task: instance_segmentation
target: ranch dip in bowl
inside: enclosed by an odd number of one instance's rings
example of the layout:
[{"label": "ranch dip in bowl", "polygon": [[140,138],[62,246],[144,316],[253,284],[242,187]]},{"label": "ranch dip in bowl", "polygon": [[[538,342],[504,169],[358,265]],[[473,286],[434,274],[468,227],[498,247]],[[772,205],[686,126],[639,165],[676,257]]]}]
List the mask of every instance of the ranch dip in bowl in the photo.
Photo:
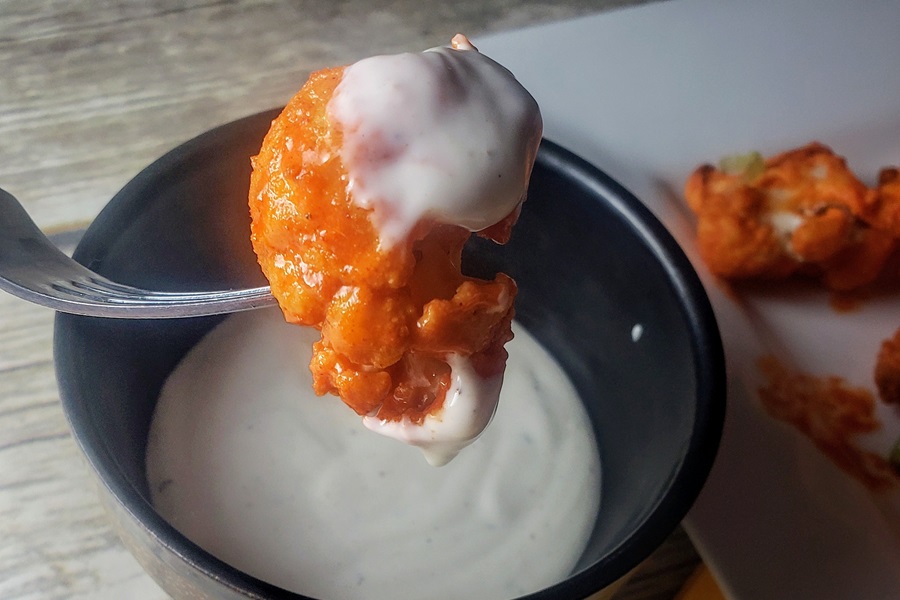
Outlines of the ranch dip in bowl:
[{"label": "ranch dip in bowl", "polygon": [[[307,397],[304,329],[283,324],[277,311],[179,320],[110,320],[59,314],[55,326],[55,362],[65,411],[76,438],[101,483],[102,495],[122,539],[150,574],[174,598],[556,598],[584,598],[615,582],[650,554],[680,522],[701,489],[716,453],[724,413],[725,367],[715,321],[700,282],[677,244],[637,199],[603,173],[546,139],[540,148],[519,222],[504,247],[474,237],[464,251],[463,270],[486,279],[501,271],[512,275],[519,287],[510,361],[497,414],[483,435],[445,467],[429,467],[418,450],[370,432],[333,397]],[[148,167],[117,194],[84,235],[74,258],[99,273],[124,283],[164,290],[196,290],[265,284],[249,243],[246,195],[252,157],[275,114],[269,111],[217,128],[179,147]]]}]

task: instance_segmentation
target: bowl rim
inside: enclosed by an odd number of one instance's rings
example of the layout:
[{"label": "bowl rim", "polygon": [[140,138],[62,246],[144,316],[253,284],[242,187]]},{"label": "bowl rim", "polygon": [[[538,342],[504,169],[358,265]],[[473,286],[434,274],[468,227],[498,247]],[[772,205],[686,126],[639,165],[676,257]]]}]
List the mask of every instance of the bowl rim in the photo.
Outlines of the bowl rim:
[{"label": "bowl rim", "polygon": [[[708,477],[719,446],[725,416],[726,374],[724,354],[716,318],[703,284],[683,250],[655,215],[626,188],[595,166],[556,143],[543,138],[536,161],[591,191],[601,201],[608,203],[646,244],[666,273],[689,331],[697,386],[692,433],[665,491],[631,535],[593,564],[575,572],[557,584],[522,597],[529,600],[587,597],[621,578],[655,550],[676,527],[694,503]],[[71,375],[60,369],[59,358],[67,354],[66,342],[60,334],[68,319],[87,318],[57,313],[54,324],[53,354],[62,406],[72,434],[97,476],[115,501],[147,535],[197,571],[248,598],[280,600],[314,600],[309,597],[275,586],[238,570],[204,550],[164,520],[122,474],[99,433],[90,423],[84,407],[89,403],[80,397]],[[271,109],[216,127],[174,148],[142,170],[117,193],[95,219],[79,243],[73,257],[83,262],[92,246],[102,242],[98,233],[106,222],[142,198],[141,190],[152,185],[161,175],[220,145],[222,136],[258,127],[263,120],[276,118],[281,109]]]}]

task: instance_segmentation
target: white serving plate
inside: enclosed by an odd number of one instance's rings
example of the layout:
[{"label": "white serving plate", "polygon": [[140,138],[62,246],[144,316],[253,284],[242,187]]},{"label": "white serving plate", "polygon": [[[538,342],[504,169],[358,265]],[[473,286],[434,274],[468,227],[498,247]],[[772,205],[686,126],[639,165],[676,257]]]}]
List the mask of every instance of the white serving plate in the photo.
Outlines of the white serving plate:
[{"label": "white serving plate", "polygon": [[879,167],[900,164],[900,2],[717,2],[713,0],[676,0],[488,37],[475,42],[481,50],[509,67],[535,96],[543,108],[546,137],[568,147],[615,177],[648,205],[682,244],[706,283],[720,323],[729,365],[729,408],[720,453],[707,485],[684,524],[729,597],[740,600],[766,598],[867,599],[900,597],[900,535],[891,532],[884,508],[859,484],[840,471],[807,440],[763,412],[757,400],[756,358],[771,351],[802,370],[842,376],[851,383],[872,388],[871,372],[879,342],[900,326],[900,297],[884,297],[850,314],[836,315],[825,293],[746,295],[737,303],[714,284],[693,249],[691,220],[681,200],[681,187],[687,174],[701,162],[715,162],[720,156],[756,149],[767,155],[818,139],[848,158],[851,166],[867,184],[873,184]]}]

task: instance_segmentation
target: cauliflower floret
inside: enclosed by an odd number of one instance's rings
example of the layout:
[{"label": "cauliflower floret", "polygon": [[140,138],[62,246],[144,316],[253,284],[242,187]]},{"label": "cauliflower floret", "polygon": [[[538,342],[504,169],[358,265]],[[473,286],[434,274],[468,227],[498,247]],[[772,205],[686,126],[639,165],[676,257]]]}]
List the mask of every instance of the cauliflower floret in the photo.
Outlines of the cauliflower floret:
[{"label": "cauliflower floret", "polygon": [[725,159],[719,168],[704,164],[690,176],[685,186],[686,201],[697,216],[697,243],[702,257],[713,273],[728,279],[783,279],[797,272],[816,274],[832,290],[848,290],[870,283],[877,277],[896,246],[896,236],[870,226],[865,217],[874,202],[863,185],[848,168],[844,159],[822,144],[814,143],[765,159],[757,153]]},{"label": "cauliflower floret", "polygon": [[366,59],[353,65],[316,71],[273,122],[253,163],[249,195],[252,245],[287,321],[319,329],[310,364],[316,394],[334,393],[361,416],[365,427],[423,448],[429,463],[442,465],[482,433],[497,406],[507,355],[504,345],[511,340],[516,284],[503,273],[488,281],[465,276],[461,270],[462,249],[473,233],[500,243],[507,242],[519,214],[541,138],[542,121],[537,103],[508,70],[481,54],[463,35],[456,35],[451,47]]}]

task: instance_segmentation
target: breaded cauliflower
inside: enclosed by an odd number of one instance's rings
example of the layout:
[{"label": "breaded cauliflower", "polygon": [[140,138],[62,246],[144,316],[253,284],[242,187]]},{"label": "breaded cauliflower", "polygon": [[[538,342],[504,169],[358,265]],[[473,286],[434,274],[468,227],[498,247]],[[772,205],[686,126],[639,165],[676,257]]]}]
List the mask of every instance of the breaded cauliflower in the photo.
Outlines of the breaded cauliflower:
[{"label": "breaded cauliflower", "polygon": [[820,276],[827,287],[834,290],[849,290],[869,283],[877,277],[896,244],[895,236],[869,226],[863,217],[873,202],[865,187],[848,168],[844,159],[822,144],[814,143],[765,159],[756,153],[724,160],[719,168],[703,164],[688,178],[685,187],[686,201],[697,216],[697,242],[701,256],[714,274],[729,279],[783,279],[797,272],[812,273]]},{"label": "breaded cauliflower", "polygon": [[[423,222],[401,243],[386,250],[380,249],[378,233],[369,219],[370,211],[353,204],[348,191],[346,172],[340,156],[341,133],[329,122],[325,108],[342,76],[342,67],[316,72],[275,121],[253,163],[250,196],[253,247],[288,321],[320,328],[323,338],[315,344],[311,366],[316,393],[335,393],[360,415],[377,414],[380,419],[395,420],[405,416],[416,422],[441,408],[451,375],[445,356],[453,351],[471,358],[480,374],[486,377],[503,372],[507,355],[503,345],[512,338],[511,327],[516,286],[510,278],[500,273],[493,282],[464,277],[460,272],[461,251],[471,232],[461,227]],[[516,213],[483,234],[505,241]]]}]

